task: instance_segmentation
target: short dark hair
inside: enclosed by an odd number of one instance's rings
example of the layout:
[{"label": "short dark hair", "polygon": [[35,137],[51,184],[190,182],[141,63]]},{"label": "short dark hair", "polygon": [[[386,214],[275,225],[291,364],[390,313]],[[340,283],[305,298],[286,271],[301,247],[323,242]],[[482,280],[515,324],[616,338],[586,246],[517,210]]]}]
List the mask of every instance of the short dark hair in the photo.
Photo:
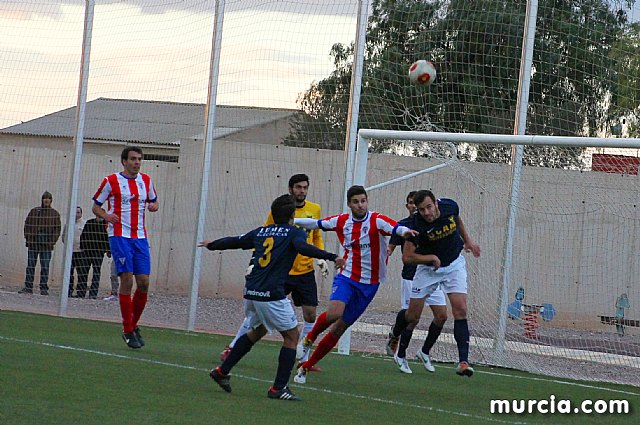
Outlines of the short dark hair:
[{"label": "short dark hair", "polygon": [[410,191],[407,196],[406,199],[406,203],[408,204],[410,200],[413,200],[415,195],[417,191]]},{"label": "short dark hair", "polygon": [[413,199],[416,206],[420,204],[428,197],[435,203],[436,199],[433,193],[429,190],[420,190],[414,193]]},{"label": "short dark hair", "polygon": [[353,185],[348,189],[347,194],[347,202],[349,202],[353,196],[359,195],[363,195],[363,194],[367,197],[368,197],[367,193],[364,187],[359,185]]},{"label": "short dark hair", "polygon": [[308,184],[309,182],[309,177],[305,174],[295,174],[290,177],[290,178],[288,182],[288,186],[291,190],[295,184],[306,181]]},{"label": "short dark hair", "polygon": [[141,155],[143,155],[142,149],[139,147],[134,146],[131,146],[124,148],[121,153],[121,162],[127,160],[130,152],[135,152]]},{"label": "short dark hair", "polygon": [[280,196],[273,201],[271,205],[271,213],[275,224],[284,224],[288,223],[295,211],[296,207],[295,201],[293,197],[289,194],[285,194]]}]

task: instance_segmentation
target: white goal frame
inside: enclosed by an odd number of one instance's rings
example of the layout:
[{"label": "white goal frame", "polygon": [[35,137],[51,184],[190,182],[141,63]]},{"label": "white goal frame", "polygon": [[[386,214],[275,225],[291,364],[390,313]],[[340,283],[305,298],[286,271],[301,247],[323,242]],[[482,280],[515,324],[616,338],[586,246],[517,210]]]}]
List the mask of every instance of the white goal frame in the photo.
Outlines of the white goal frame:
[{"label": "white goal frame", "polygon": [[[513,235],[517,220],[517,208],[520,192],[519,188],[522,171],[522,149],[514,149],[526,145],[545,145],[560,146],[640,149],[640,138],[608,138],[493,134],[407,131],[372,129],[361,129],[358,133],[357,149],[346,168],[353,170],[352,176],[347,176],[345,183],[345,191],[352,184],[365,186],[368,190],[384,187],[445,166],[456,160],[455,143],[510,145],[514,147],[512,156],[511,167],[509,210],[505,240],[503,248],[504,257],[501,280],[500,296],[496,306],[499,318],[498,331],[492,347],[497,364],[503,364],[505,354],[507,311],[510,289],[512,285],[511,278],[513,263]],[[454,146],[452,159],[442,164],[394,179],[366,187],[366,180],[369,144],[372,139],[379,140],[393,140],[435,142],[443,142]],[[351,327],[339,341],[338,350],[339,354],[350,354]]]}]

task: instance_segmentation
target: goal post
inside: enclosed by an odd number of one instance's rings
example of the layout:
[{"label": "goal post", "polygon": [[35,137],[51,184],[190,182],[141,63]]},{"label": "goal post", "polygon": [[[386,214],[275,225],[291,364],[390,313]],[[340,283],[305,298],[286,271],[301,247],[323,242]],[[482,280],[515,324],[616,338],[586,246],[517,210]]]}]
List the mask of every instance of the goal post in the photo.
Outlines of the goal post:
[{"label": "goal post", "polygon": [[[353,182],[371,190],[370,208],[390,215],[404,204],[404,198],[410,190],[430,189],[438,196],[458,201],[467,229],[483,250],[481,258],[468,258],[470,327],[472,331],[472,361],[567,377],[578,377],[565,363],[572,360],[590,361],[609,368],[640,367],[638,347],[616,338],[616,328],[601,317],[616,316],[616,299],[624,294],[630,305],[640,305],[640,294],[633,277],[640,272],[640,264],[633,259],[639,247],[623,230],[640,229],[640,215],[637,210],[637,170],[623,174],[600,169],[594,164],[594,155],[607,155],[622,166],[629,157],[638,157],[640,138],[611,139],[601,138],[430,132],[363,129],[359,132]],[[354,326],[354,331],[378,335],[379,344],[368,351],[381,352],[394,312],[399,309],[399,260],[390,258],[388,279],[371,307],[390,318],[388,323],[370,323],[376,315],[364,318]],[[525,151],[522,167],[492,159],[491,150],[520,144]],[[443,348],[434,347],[436,360],[455,361],[457,355],[452,335],[448,335],[445,327]],[[387,151],[368,152],[374,140],[378,148],[386,143]],[[632,308],[626,310],[625,320],[636,320]],[[426,308],[420,329],[429,328]],[[639,327],[627,326],[627,334],[637,335]],[[390,168],[396,176],[376,181],[378,175],[390,176]],[[511,182],[520,181],[516,190],[511,191]],[[511,207],[517,214],[508,214]]]}]

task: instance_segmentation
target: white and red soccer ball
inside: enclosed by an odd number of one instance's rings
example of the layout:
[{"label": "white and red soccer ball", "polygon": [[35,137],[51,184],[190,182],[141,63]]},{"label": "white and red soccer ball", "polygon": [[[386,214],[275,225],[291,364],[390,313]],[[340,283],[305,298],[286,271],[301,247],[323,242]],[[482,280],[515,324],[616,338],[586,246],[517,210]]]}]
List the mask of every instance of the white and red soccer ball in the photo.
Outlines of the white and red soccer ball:
[{"label": "white and red soccer ball", "polygon": [[435,67],[432,62],[424,60],[418,60],[410,66],[408,75],[412,83],[419,85],[428,85],[432,84],[435,80],[436,76],[436,71]]}]

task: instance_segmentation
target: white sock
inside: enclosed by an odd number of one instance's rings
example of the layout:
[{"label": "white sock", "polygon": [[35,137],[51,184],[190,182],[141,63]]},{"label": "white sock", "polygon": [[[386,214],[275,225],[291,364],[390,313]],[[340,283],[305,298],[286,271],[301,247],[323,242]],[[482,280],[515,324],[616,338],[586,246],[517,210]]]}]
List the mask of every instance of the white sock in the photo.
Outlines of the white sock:
[{"label": "white sock", "polygon": [[303,338],[307,336],[307,335],[312,329],[315,323],[316,322],[309,322],[303,321],[303,325],[301,331],[301,337]]},{"label": "white sock", "polygon": [[[301,332],[301,340],[311,331],[313,327],[315,322],[311,322],[311,323],[304,321],[303,320],[303,324]],[[310,352],[306,352],[308,353],[300,360],[302,361],[307,361],[310,355]]]},{"label": "white sock", "polygon": [[250,325],[249,319],[245,317],[245,318],[238,331],[235,337],[229,345],[232,349],[239,338],[247,333],[251,330]]}]

